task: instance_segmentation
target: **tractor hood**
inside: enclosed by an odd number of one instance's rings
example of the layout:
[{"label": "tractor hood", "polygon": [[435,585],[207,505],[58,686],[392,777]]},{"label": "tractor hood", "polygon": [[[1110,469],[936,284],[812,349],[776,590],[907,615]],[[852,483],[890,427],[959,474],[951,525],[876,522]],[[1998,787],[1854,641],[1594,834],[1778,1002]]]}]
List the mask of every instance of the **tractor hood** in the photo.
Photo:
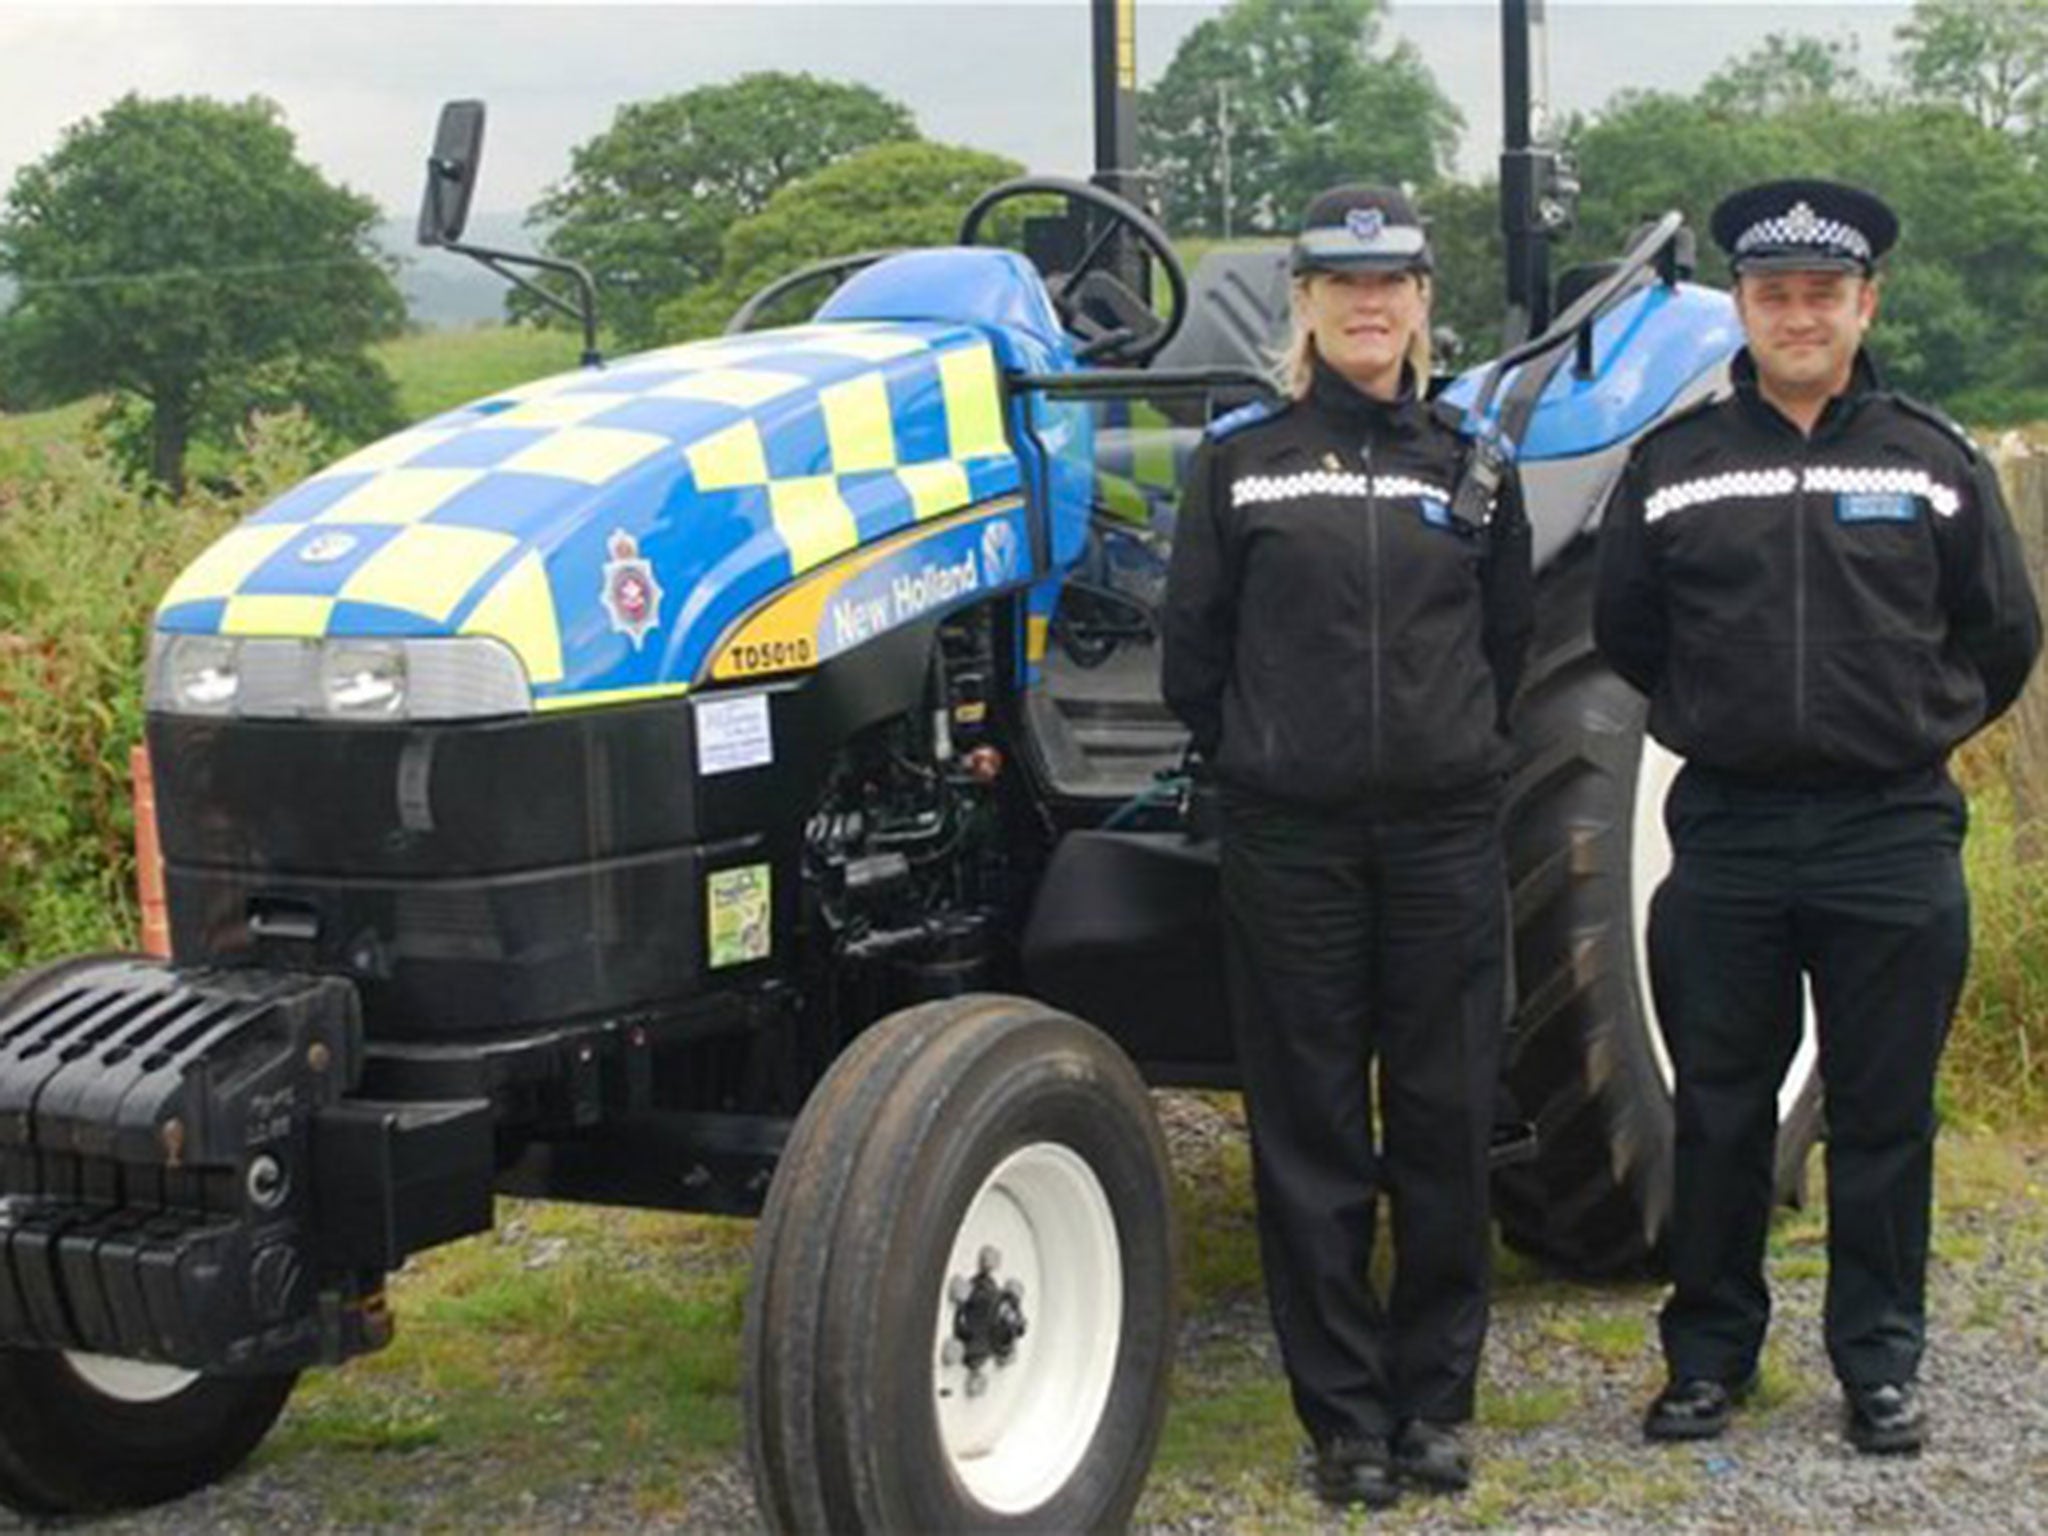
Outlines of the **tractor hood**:
[{"label": "tractor hood", "polygon": [[[522,660],[538,708],[559,708],[682,691],[703,678],[785,668],[717,665],[738,639],[788,604],[767,601],[816,566],[837,565],[788,593],[820,623],[834,588],[924,592],[936,603],[967,581],[981,588],[1027,575],[1018,463],[1007,434],[997,352],[1014,344],[1003,329],[942,321],[847,320],[694,343],[540,381],[447,413],[361,450],[295,488],[230,531],[183,573],[164,599],[156,623],[163,633],[295,638],[484,635],[505,642]],[[766,661],[820,660],[815,647],[747,652]],[[770,640],[791,626],[785,613],[767,626]]]}]

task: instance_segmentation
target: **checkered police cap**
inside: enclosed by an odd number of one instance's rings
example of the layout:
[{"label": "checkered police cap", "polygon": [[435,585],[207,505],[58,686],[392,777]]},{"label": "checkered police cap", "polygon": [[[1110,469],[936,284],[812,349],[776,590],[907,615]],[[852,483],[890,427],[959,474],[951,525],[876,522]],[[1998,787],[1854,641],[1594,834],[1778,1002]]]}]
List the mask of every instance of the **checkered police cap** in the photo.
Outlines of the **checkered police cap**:
[{"label": "checkered police cap", "polygon": [[1348,184],[1323,192],[1309,204],[1292,250],[1291,268],[1296,277],[1314,271],[1367,270],[1432,272],[1433,258],[1422,222],[1407,197],[1397,189]]},{"label": "checkered police cap", "polygon": [[1737,272],[1770,269],[1842,270],[1869,273],[1898,237],[1898,218],[1881,199],[1861,189],[1827,181],[1805,179],[1773,182],[1742,189],[1725,198],[1712,213],[1711,232]]}]

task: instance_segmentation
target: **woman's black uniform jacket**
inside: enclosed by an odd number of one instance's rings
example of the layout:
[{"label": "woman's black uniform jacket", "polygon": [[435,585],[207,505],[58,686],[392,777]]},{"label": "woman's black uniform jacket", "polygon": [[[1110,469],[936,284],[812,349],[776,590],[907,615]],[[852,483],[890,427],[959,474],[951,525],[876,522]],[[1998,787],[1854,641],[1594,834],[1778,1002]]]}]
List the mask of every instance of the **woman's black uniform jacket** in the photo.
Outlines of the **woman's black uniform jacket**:
[{"label": "woman's black uniform jacket", "polygon": [[1531,630],[1530,541],[1517,480],[1510,474],[1485,525],[1462,524],[1449,510],[1469,446],[1444,413],[1413,397],[1376,402],[1319,363],[1307,398],[1281,406],[1249,407],[1215,422],[1191,466],[1178,520],[1164,618],[1163,694],[1222,784],[1305,806],[1353,808],[1455,792],[1504,773],[1509,754],[1505,723]]},{"label": "woman's black uniform jacket", "polygon": [[1595,639],[1611,666],[1650,698],[1650,730],[1671,750],[1712,768],[1775,783],[1817,787],[1930,767],[2017,697],[2041,644],[2040,622],[2020,549],[1991,466],[1944,416],[1883,390],[1868,357],[1859,355],[1849,391],[1831,401],[1808,439],[1758,394],[1754,366],[1745,350],[1733,364],[1734,394],[1668,421],[1638,443],[1603,520]]}]

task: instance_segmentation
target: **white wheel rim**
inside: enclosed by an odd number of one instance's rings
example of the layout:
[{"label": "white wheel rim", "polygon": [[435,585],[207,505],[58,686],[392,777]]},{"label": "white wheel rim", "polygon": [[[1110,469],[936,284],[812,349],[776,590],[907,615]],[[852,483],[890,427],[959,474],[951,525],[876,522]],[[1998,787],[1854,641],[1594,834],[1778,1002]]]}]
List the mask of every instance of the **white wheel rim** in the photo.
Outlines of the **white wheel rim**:
[{"label": "white wheel rim", "polygon": [[[1631,845],[1631,883],[1632,923],[1638,994],[1658,1072],[1667,1093],[1674,1091],[1675,1071],[1654,1002],[1648,958],[1648,919],[1652,896],[1671,869],[1673,855],[1664,818],[1665,800],[1685,761],[1645,734],[1638,768]],[[1809,981],[1802,980],[1802,1037],[1778,1091],[1778,1118],[1783,1124],[1818,1067],[1818,1034]]]},{"label": "white wheel rim", "polygon": [[[1062,1143],[1038,1142],[1020,1149],[999,1163],[970,1201],[939,1284],[932,1370],[941,1447],[953,1472],[975,1502],[994,1512],[1011,1516],[1036,1509],[1053,1497],[1072,1475],[1094,1440],[1109,1398],[1120,1340],[1125,1298],[1116,1219],[1100,1182],[1084,1159]],[[1006,1363],[987,1362],[971,1388],[969,1369],[954,1350],[956,1303],[948,1290],[955,1280],[973,1281],[990,1250],[998,1259],[988,1276],[997,1286],[1016,1281],[1027,1326]]]},{"label": "white wheel rim", "polygon": [[200,1379],[198,1373],[176,1367],[90,1353],[66,1352],[64,1358],[71,1369],[87,1386],[104,1396],[128,1403],[144,1404],[164,1401],[182,1392]]}]

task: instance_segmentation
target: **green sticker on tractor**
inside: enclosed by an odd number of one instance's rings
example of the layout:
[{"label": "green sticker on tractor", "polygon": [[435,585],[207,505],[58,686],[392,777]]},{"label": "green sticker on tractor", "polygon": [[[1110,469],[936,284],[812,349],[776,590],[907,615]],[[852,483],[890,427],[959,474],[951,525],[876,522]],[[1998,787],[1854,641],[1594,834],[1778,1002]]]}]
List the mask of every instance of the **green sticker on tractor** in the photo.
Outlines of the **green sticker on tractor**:
[{"label": "green sticker on tractor", "polygon": [[718,968],[767,958],[771,950],[771,866],[763,863],[714,872],[706,877],[706,900],[709,967]]}]

